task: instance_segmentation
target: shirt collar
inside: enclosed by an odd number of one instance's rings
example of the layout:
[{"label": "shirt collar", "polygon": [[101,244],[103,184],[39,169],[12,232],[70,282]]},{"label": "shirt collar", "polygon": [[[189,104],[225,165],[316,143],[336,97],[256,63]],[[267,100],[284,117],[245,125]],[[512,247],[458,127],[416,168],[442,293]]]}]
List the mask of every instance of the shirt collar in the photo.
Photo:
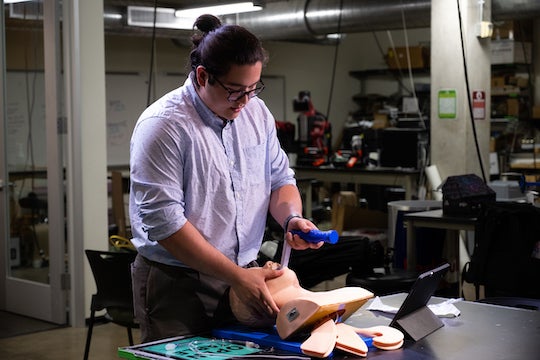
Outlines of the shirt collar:
[{"label": "shirt collar", "polygon": [[194,80],[194,72],[191,72],[188,78],[185,83],[192,100],[195,108],[197,112],[205,124],[209,126],[217,129],[221,129],[225,127],[229,124],[233,124],[233,120],[225,120],[218,116],[203,102],[195,88]]}]

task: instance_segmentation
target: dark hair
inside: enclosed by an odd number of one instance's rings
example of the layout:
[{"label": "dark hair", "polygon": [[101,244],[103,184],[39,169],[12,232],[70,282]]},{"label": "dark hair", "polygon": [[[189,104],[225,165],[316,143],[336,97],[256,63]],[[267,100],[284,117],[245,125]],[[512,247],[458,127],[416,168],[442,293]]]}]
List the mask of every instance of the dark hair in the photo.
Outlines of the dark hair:
[{"label": "dark hair", "polygon": [[193,72],[200,65],[204,66],[211,75],[218,77],[226,74],[230,69],[231,65],[252,65],[259,61],[264,65],[266,65],[268,58],[267,54],[258,38],[245,28],[237,25],[222,25],[220,20],[216,17],[212,15],[202,15],[194,22],[194,28],[196,31],[192,38],[193,47],[190,54],[190,67]]}]

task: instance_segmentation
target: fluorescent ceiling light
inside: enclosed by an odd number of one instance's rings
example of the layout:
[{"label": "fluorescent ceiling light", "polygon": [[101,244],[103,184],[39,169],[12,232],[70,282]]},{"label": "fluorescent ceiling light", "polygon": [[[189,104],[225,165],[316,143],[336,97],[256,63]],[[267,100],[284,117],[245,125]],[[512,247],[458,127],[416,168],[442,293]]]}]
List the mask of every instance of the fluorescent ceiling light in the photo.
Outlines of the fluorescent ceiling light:
[{"label": "fluorescent ceiling light", "polygon": [[3,3],[6,4],[10,4],[24,2],[29,2],[34,0],[3,0]]},{"label": "fluorescent ceiling light", "polygon": [[[252,11],[258,11],[263,7],[254,5],[252,1],[232,4],[211,6],[179,10],[168,8],[156,7],[155,22],[156,27],[161,28],[178,29],[191,30],[197,17],[203,14],[224,15]],[[154,7],[132,6],[128,6],[127,19],[128,25],[133,26],[150,27],[154,26]]]},{"label": "fluorescent ceiling light", "polygon": [[[193,25],[193,21],[188,21],[184,19],[176,18],[174,14],[175,10],[171,8],[165,8],[157,7],[155,15],[155,26],[158,28],[181,29],[192,29]],[[129,26],[154,27],[154,7],[128,6],[127,13],[127,22]]]},{"label": "fluorescent ceiling light", "polygon": [[241,2],[239,3],[227,4],[194,8],[178,10],[175,12],[175,16],[179,18],[188,18],[195,19],[199,16],[203,14],[222,15],[256,11],[262,10],[262,6],[254,5],[253,2]]},{"label": "fluorescent ceiling light", "polygon": [[331,34],[326,34],[326,38],[330,40],[338,40],[345,37],[345,34],[337,33],[329,33]]},{"label": "fluorescent ceiling light", "polygon": [[110,13],[104,12],[104,17],[105,19],[116,20],[121,20],[123,18],[122,15],[123,14],[115,13]]}]

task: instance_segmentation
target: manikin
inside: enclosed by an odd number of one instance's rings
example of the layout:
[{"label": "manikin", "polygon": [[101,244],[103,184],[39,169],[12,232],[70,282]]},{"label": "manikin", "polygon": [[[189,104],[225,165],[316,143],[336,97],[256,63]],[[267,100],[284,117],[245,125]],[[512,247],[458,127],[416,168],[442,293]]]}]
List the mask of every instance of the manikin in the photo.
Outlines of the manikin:
[{"label": "manikin", "polygon": [[[276,318],[250,312],[248,308],[242,304],[233,290],[229,293],[232,312],[241,324],[251,327],[270,327],[275,324],[279,335],[283,340],[299,334],[308,333],[312,334],[302,344],[301,348],[305,354],[316,357],[327,357],[335,347],[361,356],[367,356],[367,346],[358,335],[373,337],[373,345],[381,349],[388,350],[398,349],[402,346],[404,336],[399,330],[386,326],[379,326],[363,329],[353,327],[343,322],[374,295],[367,290],[359,287],[346,287],[328,291],[315,292],[302,288],[294,271],[285,267],[285,273],[279,277],[267,280],[267,286],[280,311]],[[280,263],[268,262],[263,266],[275,269],[280,268]]]}]

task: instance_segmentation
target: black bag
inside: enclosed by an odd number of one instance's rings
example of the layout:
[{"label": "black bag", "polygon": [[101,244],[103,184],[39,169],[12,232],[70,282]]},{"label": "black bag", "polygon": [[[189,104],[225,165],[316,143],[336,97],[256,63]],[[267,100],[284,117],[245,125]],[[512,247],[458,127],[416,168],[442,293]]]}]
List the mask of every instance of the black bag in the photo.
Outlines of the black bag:
[{"label": "black bag", "polygon": [[475,217],[479,214],[486,203],[493,203],[496,199],[496,194],[481,178],[474,174],[466,174],[468,175],[449,176],[442,187],[443,197],[443,215],[454,216]]},{"label": "black bag", "polygon": [[[380,242],[377,240],[371,240],[367,237],[361,236],[341,236],[336,244],[326,244],[322,247],[318,249],[292,250],[289,267],[296,272],[296,274],[302,287],[306,288],[310,288],[322,282],[350,272],[361,273],[370,273],[378,261],[375,259],[380,257],[380,264],[382,261],[383,253],[377,254],[375,244]],[[281,254],[281,245],[277,254]]]},{"label": "black bag", "polygon": [[475,247],[470,261],[463,270],[463,280],[469,283],[475,284],[478,299],[478,287],[484,284],[486,297],[503,296],[535,298],[540,298],[540,260],[536,251],[540,241],[540,209],[530,204],[505,202],[497,202],[492,204],[487,204],[478,218],[478,223],[475,235]]}]

